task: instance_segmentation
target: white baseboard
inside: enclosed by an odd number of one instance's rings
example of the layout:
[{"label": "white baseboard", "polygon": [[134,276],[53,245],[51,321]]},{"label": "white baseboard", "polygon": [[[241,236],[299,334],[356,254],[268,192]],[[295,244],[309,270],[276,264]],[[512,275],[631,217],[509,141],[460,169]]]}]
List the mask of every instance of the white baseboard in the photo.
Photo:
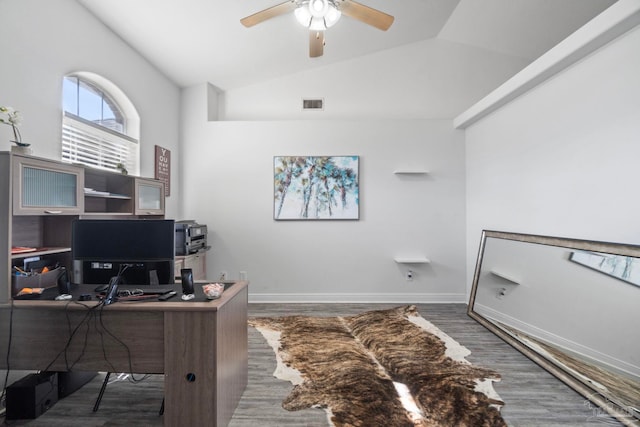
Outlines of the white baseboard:
[{"label": "white baseboard", "polygon": [[519,330],[530,336],[547,342],[566,351],[570,354],[573,353],[579,357],[587,361],[600,366],[604,366],[613,371],[636,377],[640,377],[640,367],[629,362],[624,361],[563,337],[539,328],[535,326],[495,310],[493,308],[476,303],[473,310],[490,320],[494,320]]},{"label": "white baseboard", "polygon": [[362,293],[343,293],[339,294],[319,293],[250,293],[248,298],[250,303],[467,303],[466,296],[464,293],[420,293],[409,294],[405,293],[401,294],[377,293],[368,294]]}]

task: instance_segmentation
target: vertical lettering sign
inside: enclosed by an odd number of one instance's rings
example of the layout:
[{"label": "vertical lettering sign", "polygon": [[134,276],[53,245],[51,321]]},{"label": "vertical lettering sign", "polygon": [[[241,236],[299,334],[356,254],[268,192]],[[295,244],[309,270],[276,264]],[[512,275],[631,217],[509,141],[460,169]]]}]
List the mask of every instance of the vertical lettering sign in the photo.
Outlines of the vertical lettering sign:
[{"label": "vertical lettering sign", "polygon": [[155,178],[163,182],[165,186],[165,197],[168,197],[170,194],[170,168],[171,164],[170,161],[171,153],[168,149],[155,145]]}]

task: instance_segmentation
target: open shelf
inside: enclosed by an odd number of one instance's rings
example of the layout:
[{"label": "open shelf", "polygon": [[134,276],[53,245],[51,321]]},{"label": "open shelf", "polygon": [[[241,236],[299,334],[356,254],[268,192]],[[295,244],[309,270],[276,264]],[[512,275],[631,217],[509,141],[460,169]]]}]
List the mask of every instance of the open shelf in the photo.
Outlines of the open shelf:
[{"label": "open shelf", "polygon": [[103,217],[107,218],[111,217],[130,216],[131,216],[131,213],[127,212],[109,212],[99,211],[100,210],[93,212],[84,212],[81,216],[81,218],[92,217]]},{"label": "open shelf", "polygon": [[403,264],[426,264],[432,262],[428,258],[421,256],[417,256],[415,257],[395,257],[394,260],[396,263]]},{"label": "open shelf", "polygon": [[110,193],[106,194],[90,192],[85,191],[84,195],[87,197],[103,198],[108,199],[114,199],[131,200],[130,196],[116,194],[112,194]]},{"label": "open shelf", "polygon": [[85,168],[84,198],[85,202],[84,211],[85,214],[113,214],[118,215],[133,214],[134,207],[133,204],[134,186],[132,177],[112,172],[88,168]]},{"label": "open shelf", "polygon": [[394,174],[400,175],[404,174],[409,175],[422,175],[429,174],[429,171],[421,169],[402,169],[400,170],[396,170],[395,169]]},{"label": "open shelf", "polygon": [[494,275],[510,282],[516,285],[518,285],[520,284],[518,280],[506,274],[499,272],[500,271],[491,270],[490,273]]},{"label": "open shelf", "polygon": [[11,253],[11,259],[16,259],[32,257],[47,255],[62,253],[70,252],[72,248],[68,247],[49,247],[45,248],[38,248],[34,251],[25,252],[17,253]]}]

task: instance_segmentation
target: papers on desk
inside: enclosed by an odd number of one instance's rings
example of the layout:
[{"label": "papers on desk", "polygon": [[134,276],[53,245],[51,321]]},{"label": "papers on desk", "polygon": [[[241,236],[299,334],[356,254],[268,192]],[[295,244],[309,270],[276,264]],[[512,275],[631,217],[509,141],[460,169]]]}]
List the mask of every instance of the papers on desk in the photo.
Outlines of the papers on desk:
[{"label": "papers on desk", "polygon": [[17,246],[11,248],[11,254],[18,254],[25,253],[34,252],[38,249],[37,248],[31,247],[23,247]]},{"label": "papers on desk", "polygon": [[130,196],[123,194],[112,193],[107,191],[101,191],[90,188],[85,187],[84,190],[84,194],[87,196],[100,197],[113,198],[126,199],[130,199]]},{"label": "papers on desk", "polygon": [[44,288],[23,288],[18,292],[17,296],[27,295],[40,294],[46,289]]},{"label": "papers on desk", "polygon": [[31,288],[25,287],[20,290],[14,297],[14,299],[34,299],[39,298],[42,293],[44,292],[45,288]]}]

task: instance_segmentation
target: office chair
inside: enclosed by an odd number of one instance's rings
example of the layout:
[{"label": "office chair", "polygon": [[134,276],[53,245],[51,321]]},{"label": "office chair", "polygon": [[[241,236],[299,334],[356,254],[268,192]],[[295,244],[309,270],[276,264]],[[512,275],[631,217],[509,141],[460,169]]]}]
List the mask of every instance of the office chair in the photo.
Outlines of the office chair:
[{"label": "office chair", "polygon": [[[97,412],[98,410],[103,396],[107,385],[108,385],[109,379],[111,375],[111,372],[107,372],[105,376],[105,378],[103,382],[96,401],[93,408],[93,412]],[[162,416],[164,412],[165,400],[164,398],[163,398],[159,412],[159,415]]]}]

